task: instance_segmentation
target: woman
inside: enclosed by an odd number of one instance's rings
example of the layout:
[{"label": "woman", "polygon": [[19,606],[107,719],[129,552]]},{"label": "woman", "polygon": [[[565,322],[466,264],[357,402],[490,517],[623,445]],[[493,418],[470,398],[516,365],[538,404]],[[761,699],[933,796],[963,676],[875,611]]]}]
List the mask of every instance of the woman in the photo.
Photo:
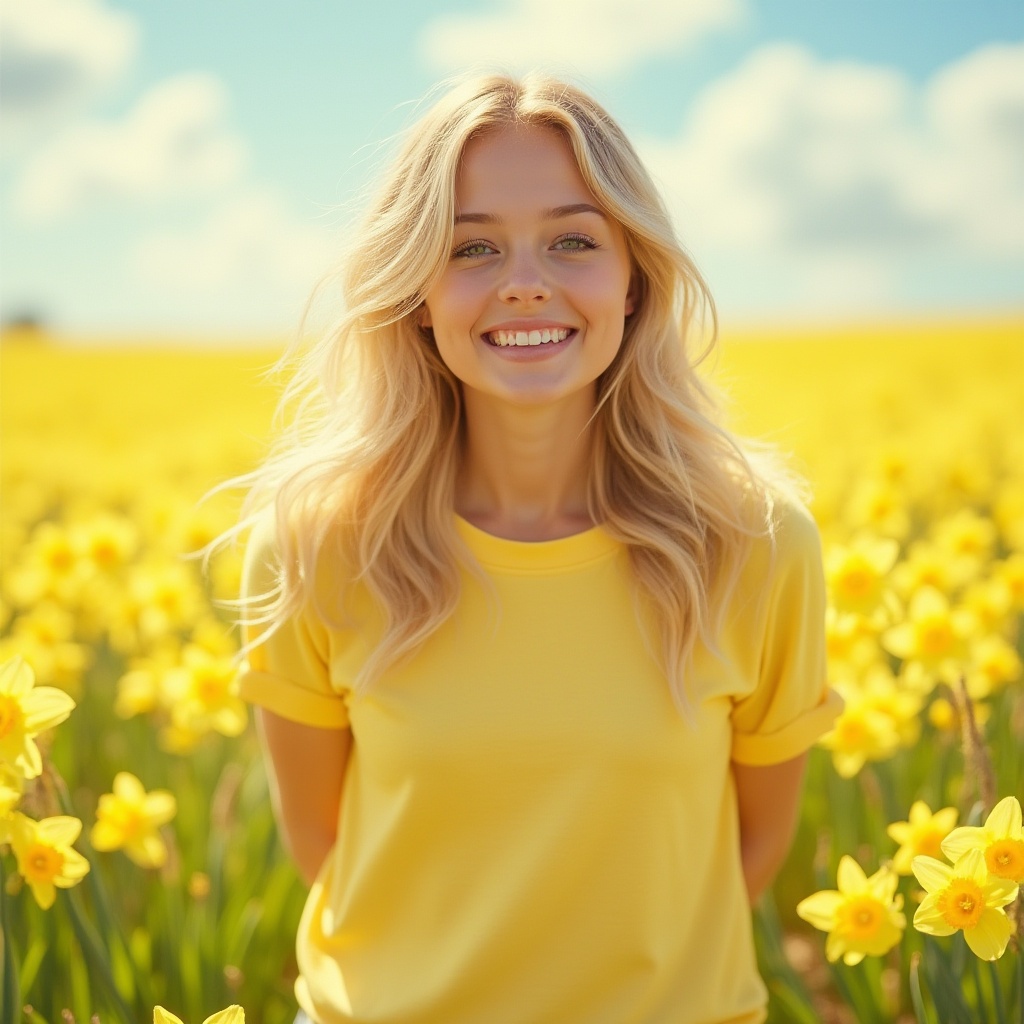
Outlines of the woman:
[{"label": "woman", "polygon": [[702,305],[715,314],[703,281],[678,244],[655,188],[620,129],[590,97],[561,82],[488,76],[454,88],[412,130],[344,265],[342,322],[301,364],[291,394],[308,394],[295,428],[252,480],[245,585],[248,655],[240,692],[256,704],[281,836],[311,889],[299,929],[297,999],[312,1021],[471,1024],[751,1024],[765,1020],[766,993],[754,963],[749,908],[780,866],[793,835],[805,752],[838,711],[825,682],[820,551],[814,523],[788,491],[715,422],[715,406],[695,375],[685,342]]}]

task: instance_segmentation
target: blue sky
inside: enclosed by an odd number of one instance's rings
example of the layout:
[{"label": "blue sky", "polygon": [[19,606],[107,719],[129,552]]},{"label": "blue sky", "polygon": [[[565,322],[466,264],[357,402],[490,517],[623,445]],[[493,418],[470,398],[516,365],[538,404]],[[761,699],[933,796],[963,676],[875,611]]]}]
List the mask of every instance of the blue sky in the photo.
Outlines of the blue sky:
[{"label": "blue sky", "polygon": [[417,101],[440,79],[473,66],[543,67],[568,75],[594,92],[626,128],[664,188],[682,238],[709,280],[725,326],[999,314],[1024,309],[1024,5],[1017,0],[574,0],[378,0],[372,3],[228,0],[7,0],[0,10],[0,231],[0,315],[33,313],[69,333],[148,336],[272,335],[292,328],[307,294],[341,248],[349,216],[389,149],[388,140],[413,118]]}]

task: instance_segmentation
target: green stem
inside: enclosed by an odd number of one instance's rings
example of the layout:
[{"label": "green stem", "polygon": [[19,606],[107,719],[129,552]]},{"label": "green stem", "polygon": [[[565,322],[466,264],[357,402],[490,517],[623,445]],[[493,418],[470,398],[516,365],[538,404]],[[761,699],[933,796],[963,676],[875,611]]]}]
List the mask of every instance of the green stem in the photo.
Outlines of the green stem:
[{"label": "green stem", "polygon": [[3,857],[0,855],[0,947],[2,947],[2,959],[0,963],[2,970],[2,995],[0,999],[0,1019],[7,1021],[14,1021],[18,1018],[21,999],[17,967],[15,963],[8,909],[8,899],[6,889],[7,874],[4,868]]},{"label": "green stem", "polygon": [[[136,991],[145,1005],[153,1005],[152,991],[149,981],[140,971],[132,956],[130,947],[119,920],[112,908],[95,853],[92,849],[87,848],[82,851],[89,863],[90,869],[86,877],[95,909],[99,917],[103,932],[109,939],[113,938],[119,942],[131,968]],[[76,814],[63,778],[54,771],[54,778],[63,813],[70,815]]]},{"label": "green stem", "polygon": [[930,1019],[926,1010],[921,984],[920,973],[921,953],[915,952],[911,958],[909,977],[909,983],[911,999],[915,1014],[917,1024],[930,1024]]},{"label": "green stem", "polygon": [[997,1018],[997,1024],[1007,1024],[1002,988],[999,976],[996,961],[989,962],[992,985],[993,1000]]},{"label": "green stem", "polygon": [[118,989],[110,968],[103,945],[93,925],[88,919],[79,905],[79,893],[70,891],[66,902],[78,941],[90,965],[107,987],[108,994],[123,1024],[133,1024],[133,1014],[124,1001]]},{"label": "green stem", "polygon": [[971,972],[974,983],[976,995],[976,1004],[975,1008],[978,1015],[979,1024],[989,1024],[990,1021],[986,1005],[986,1000],[982,989],[981,976],[979,965],[979,958],[973,954],[970,958],[971,968]]}]

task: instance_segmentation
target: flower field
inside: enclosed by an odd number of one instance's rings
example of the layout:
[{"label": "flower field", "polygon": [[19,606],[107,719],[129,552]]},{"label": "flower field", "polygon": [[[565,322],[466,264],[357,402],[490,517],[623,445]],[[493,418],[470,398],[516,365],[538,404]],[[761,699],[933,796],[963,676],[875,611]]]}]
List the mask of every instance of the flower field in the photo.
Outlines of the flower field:
[{"label": "flower field", "polygon": [[[217,482],[249,468],[265,449],[277,391],[262,375],[274,353],[76,349],[16,338],[0,348],[0,489],[0,924],[0,1020],[52,1024],[68,1020],[136,1023],[154,1016],[198,1022],[235,1003],[251,1024],[284,1024],[295,1017],[293,941],[304,893],[278,842],[250,714],[232,692],[236,638],[222,601],[238,591],[239,552],[223,553],[208,568],[187,557],[231,523],[238,495],[198,499]],[[990,323],[728,338],[711,375],[729,393],[734,426],[794,453],[796,466],[811,479],[825,550],[831,683],[844,694],[847,709],[812,754],[801,821],[791,858],[757,914],[756,933],[774,1024],[1003,1024],[1024,1019],[1024,829],[1024,695],[1021,624],[1024,607],[1024,322]]]}]

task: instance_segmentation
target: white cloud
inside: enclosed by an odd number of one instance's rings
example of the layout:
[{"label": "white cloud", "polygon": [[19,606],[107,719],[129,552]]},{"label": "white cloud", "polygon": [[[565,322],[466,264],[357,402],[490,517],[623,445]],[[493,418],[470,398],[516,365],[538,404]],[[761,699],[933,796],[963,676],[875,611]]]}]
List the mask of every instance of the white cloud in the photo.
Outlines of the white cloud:
[{"label": "white cloud", "polygon": [[223,202],[201,223],[189,227],[154,233],[139,242],[130,264],[137,282],[153,293],[168,312],[166,319],[187,326],[183,318],[195,301],[208,322],[242,330],[291,323],[318,278],[328,270],[336,245],[329,228],[298,217],[279,194],[267,188],[253,187]]},{"label": "white cloud", "polygon": [[137,53],[139,32],[135,19],[122,11],[115,11],[94,0],[5,0],[0,10],[0,120],[6,144],[18,146],[46,131],[60,118],[76,112],[121,77]]},{"label": "white cloud", "polygon": [[419,41],[420,56],[431,69],[448,73],[484,63],[519,69],[571,69],[590,78],[622,72],[657,54],[676,53],[691,46],[706,35],[742,22],[747,12],[747,0],[650,0],[639,6],[632,0],[508,0],[492,11],[460,15],[443,15],[427,25]]},{"label": "white cloud", "polygon": [[640,139],[639,149],[663,186],[684,241],[710,273],[728,277],[735,268],[784,267],[804,300],[810,279],[823,283],[822,294],[841,295],[846,280],[849,301],[858,301],[865,289],[877,298],[896,293],[895,273],[903,261],[970,256],[1003,262],[1024,259],[1024,81],[1019,73],[1024,46],[987,46],[946,67],[921,88],[896,70],[860,64],[823,62],[796,45],[776,44],[759,49],[731,74],[709,85],[693,104],[681,135],[673,140]]},{"label": "white cloud", "polygon": [[246,162],[246,149],[241,139],[227,128],[224,117],[227,105],[225,89],[215,77],[197,73],[170,78],[148,90],[121,121],[86,123],[69,128],[28,161],[14,189],[12,202],[14,210],[27,220],[52,221],[93,206],[128,201],[151,201],[189,195],[204,194],[237,180]]}]

